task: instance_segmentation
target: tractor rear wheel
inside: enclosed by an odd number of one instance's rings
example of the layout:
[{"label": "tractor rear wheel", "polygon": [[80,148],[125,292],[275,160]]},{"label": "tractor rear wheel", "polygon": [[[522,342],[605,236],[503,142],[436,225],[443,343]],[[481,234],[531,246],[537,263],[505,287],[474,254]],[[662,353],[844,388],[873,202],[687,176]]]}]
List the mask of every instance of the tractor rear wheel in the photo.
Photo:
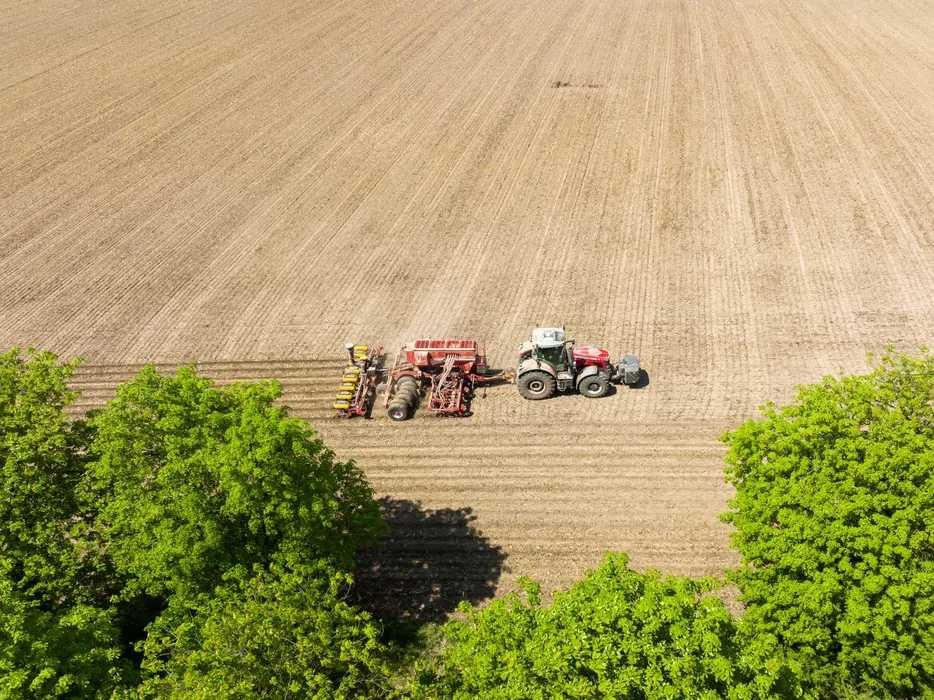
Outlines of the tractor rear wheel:
[{"label": "tractor rear wheel", "polygon": [[530,400],[537,400],[549,398],[555,393],[556,387],[555,378],[546,372],[536,370],[523,373],[517,380],[518,391],[523,398]]},{"label": "tractor rear wheel", "polygon": [[583,395],[590,398],[598,398],[602,397],[607,393],[609,386],[608,378],[605,375],[597,374],[583,378],[578,385],[578,392]]}]

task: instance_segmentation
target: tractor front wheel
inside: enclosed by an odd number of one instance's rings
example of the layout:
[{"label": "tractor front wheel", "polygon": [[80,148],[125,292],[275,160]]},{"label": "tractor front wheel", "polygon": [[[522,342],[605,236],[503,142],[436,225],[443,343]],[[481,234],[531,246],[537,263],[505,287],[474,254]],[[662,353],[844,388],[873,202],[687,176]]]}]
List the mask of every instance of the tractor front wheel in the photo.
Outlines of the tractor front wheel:
[{"label": "tractor front wheel", "polygon": [[609,382],[606,376],[598,374],[592,376],[586,377],[579,382],[578,387],[579,393],[590,398],[598,398],[602,397],[607,393],[609,386]]},{"label": "tractor front wheel", "polygon": [[556,383],[554,378],[546,372],[536,370],[527,372],[521,375],[517,381],[518,391],[523,398],[530,400],[537,400],[549,398],[556,392]]}]

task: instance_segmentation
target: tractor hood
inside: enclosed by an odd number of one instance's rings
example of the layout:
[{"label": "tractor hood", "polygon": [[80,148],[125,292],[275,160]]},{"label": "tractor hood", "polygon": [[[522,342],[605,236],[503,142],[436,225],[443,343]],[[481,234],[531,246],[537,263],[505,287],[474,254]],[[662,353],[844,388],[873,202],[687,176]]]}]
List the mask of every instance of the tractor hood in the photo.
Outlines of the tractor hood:
[{"label": "tractor hood", "polygon": [[609,362],[609,351],[592,345],[579,345],[573,347],[573,356],[576,366],[597,365],[605,368]]}]

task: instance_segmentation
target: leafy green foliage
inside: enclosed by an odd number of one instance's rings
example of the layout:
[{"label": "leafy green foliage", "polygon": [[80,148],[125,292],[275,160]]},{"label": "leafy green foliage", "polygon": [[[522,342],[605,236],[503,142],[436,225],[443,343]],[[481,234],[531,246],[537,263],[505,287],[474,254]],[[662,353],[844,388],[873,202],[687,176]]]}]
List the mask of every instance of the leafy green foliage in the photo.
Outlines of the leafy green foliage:
[{"label": "leafy green foliage", "polygon": [[728,477],[738,491],[725,518],[736,526],[735,543],[744,557],[736,579],[747,607],[743,622],[749,657],[765,673],[785,663],[821,697],[849,690],[874,695],[917,696],[934,688],[934,386],[934,357],[925,353],[918,358],[887,356],[871,375],[826,380],[800,390],[795,403],[785,408],[765,407],[763,420],[751,421],[724,437],[729,446]]},{"label": "leafy green foliage", "polygon": [[7,570],[0,580],[0,698],[106,697],[121,684],[128,673],[127,664],[120,659],[120,649],[117,643],[118,632],[110,611],[81,603],[65,606],[49,611],[47,606],[18,592],[12,582]]},{"label": "leafy green foliage", "polygon": [[65,385],[77,363],[60,365],[51,353],[30,351],[25,357],[15,349],[0,356],[0,556],[8,562],[8,574],[16,580],[16,589],[34,595],[63,596],[75,577],[76,559],[66,534],[67,521],[75,512],[74,488],[81,475],[81,457],[75,448],[76,431],[64,415],[63,408],[75,398]]},{"label": "leafy green foliage", "polygon": [[707,594],[711,584],[652,573],[641,574],[628,569],[625,554],[608,555],[603,564],[570,589],[556,594],[550,607],[541,605],[538,585],[525,581],[525,598],[513,594],[482,609],[463,608],[466,620],[447,623],[445,630],[446,643],[438,657],[422,668],[412,693],[418,697],[527,699],[553,697],[600,698],[700,697],[704,698],[749,697],[753,694],[737,664],[733,620],[721,601]]},{"label": "leafy green foliage", "polygon": [[[382,697],[394,694],[386,647],[371,617],[345,602],[355,551],[385,529],[369,486],[355,465],[337,460],[306,425],[274,405],[279,389],[272,383],[216,389],[189,369],[164,378],[150,368],[119,390],[115,400],[88,421],[69,421],[64,410],[74,396],[66,387],[75,363],[61,365],[50,353],[0,354],[0,697]],[[934,685],[934,419],[934,357],[886,357],[876,372],[802,388],[793,406],[765,408],[765,415],[728,435],[728,476],[738,491],[728,514],[743,561],[735,576],[747,609],[738,623],[712,593],[713,583],[630,571],[625,555],[611,555],[583,580],[544,606],[535,583],[480,610],[463,605],[462,618],[443,625],[436,650],[418,664],[408,695],[439,698],[874,697],[932,696]]]},{"label": "leafy green foliage", "polygon": [[76,363],[60,365],[52,354],[29,351],[25,357],[17,349],[0,356],[0,697],[11,698],[106,695],[120,683],[128,668],[119,659],[118,631],[111,612],[97,604],[98,592],[85,584],[88,567],[79,543],[69,533],[79,518],[74,491],[83,471],[83,426],[68,421],[63,410],[75,397],[66,387]]},{"label": "leafy green foliage", "polygon": [[174,698],[333,697],[337,698],[386,697],[389,686],[388,671],[382,659],[384,651],[378,639],[379,631],[367,615],[341,600],[351,578],[324,565],[301,566],[294,569],[274,564],[269,571],[259,570],[249,577],[240,569],[227,573],[224,584],[211,595],[203,595],[194,607],[173,605],[153,625],[145,645],[149,681],[144,684],[143,695]]},{"label": "leafy green foliage", "polygon": [[174,377],[162,377],[150,367],[119,389],[114,400],[90,422],[97,432],[92,447],[94,458],[84,485],[85,502],[100,504],[96,523],[118,570],[130,578],[129,590],[160,596],[190,596],[211,591],[234,566],[267,565],[275,558],[298,564],[325,558],[339,568],[351,567],[355,548],[376,538],[384,526],[365,476],[351,463],[339,462],[302,421],[290,418],[272,403],[280,392],[274,383],[239,385],[217,390],[190,369],[181,369]]},{"label": "leafy green foliage", "polygon": [[69,422],[64,409],[75,396],[66,386],[76,363],[62,365],[50,354],[13,352],[0,356],[0,698],[132,696],[140,657],[129,645],[139,640],[146,691],[180,695],[354,695],[377,694],[386,679],[376,627],[365,614],[341,601],[356,548],[377,536],[383,529],[378,507],[361,472],[353,464],[338,461],[304,424],[273,405],[279,389],[270,383],[217,390],[189,370],[163,378],[150,368],[118,391],[117,399],[88,421]]}]

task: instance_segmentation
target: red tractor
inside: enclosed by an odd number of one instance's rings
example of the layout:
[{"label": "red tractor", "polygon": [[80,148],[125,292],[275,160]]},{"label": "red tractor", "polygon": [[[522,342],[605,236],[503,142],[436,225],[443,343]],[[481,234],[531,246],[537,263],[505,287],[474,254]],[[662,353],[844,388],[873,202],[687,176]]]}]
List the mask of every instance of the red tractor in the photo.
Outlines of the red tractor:
[{"label": "red tractor", "polygon": [[591,398],[599,398],[607,393],[611,383],[637,385],[642,381],[643,375],[638,358],[634,355],[624,355],[615,367],[609,360],[609,351],[595,346],[576,345],[573,339],[567,338],[564,328],[537,328],[532,331],[531,340],[523,343],[519,350],[516,378],[519,393],[525,398],[532,400],[546,399],[559,392],[565,393],[576,392]]}]

